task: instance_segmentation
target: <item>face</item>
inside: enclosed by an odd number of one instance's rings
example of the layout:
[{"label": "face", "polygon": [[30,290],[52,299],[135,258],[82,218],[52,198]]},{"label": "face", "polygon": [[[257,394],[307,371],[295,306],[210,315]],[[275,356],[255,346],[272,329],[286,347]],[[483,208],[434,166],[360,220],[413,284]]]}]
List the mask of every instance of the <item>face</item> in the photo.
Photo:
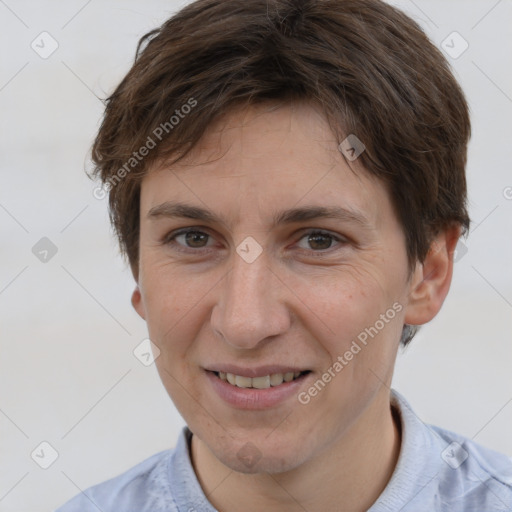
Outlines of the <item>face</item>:
[{"label": "face", "polygon": [[241,472],[282,471],[292,469],[332,448],[381,401],[388,400],[393,367],[411,292],[404,235],[384,186],[360,167],[359,161],[346,161],[324,118],[309,104],[296,104],[292,106],[262,105],[234,112],[210,128],[200,144],[179,165],[155,167],[142,181],[138,287],[132,298],[136,310],[147,321],[150,337],[161,352],[155,363],[165,387],[192,432],[204,442],[220,462]]}]

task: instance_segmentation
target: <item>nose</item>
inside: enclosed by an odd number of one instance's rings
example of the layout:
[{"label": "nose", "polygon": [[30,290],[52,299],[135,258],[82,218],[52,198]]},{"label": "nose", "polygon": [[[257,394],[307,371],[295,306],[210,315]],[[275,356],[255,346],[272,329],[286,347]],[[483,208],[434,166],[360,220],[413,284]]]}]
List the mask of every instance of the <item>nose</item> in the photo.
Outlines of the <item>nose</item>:
[{"label": "nose", "polygon": [[270,268],[263,252],[252,264],[245,261],[235,252],[231,269],[219,284],[220,290],[217,302],[213,308],[211,318],[211,324],[214,332],[222,337],[225,342],[235,348],[242,349],[251,349],[271,337],[285,333],[290,328],[290,314],[286,305],[286,294],[287,288]]}]

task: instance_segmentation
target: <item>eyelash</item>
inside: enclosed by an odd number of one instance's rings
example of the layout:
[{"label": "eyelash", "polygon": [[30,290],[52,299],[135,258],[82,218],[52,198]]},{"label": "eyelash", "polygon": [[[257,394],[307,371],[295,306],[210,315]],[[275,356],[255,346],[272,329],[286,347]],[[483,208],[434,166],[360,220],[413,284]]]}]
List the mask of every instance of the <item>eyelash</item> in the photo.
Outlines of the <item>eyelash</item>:
[{"label": "eyelash", "polygon": [[[175,240],[178,236],[190,233],[195,233],[207,235],[210,239],[214,237],[207,232],[203,231],[199,228],[191,227],[172,232],[165,236],[161,242],[165,245],[174,245],[176,250],[190,254],[207,253],[211,251],[206,247],[202,247],[196,249],[179,244]],[[343,237],[337,236],[327,231],[316,229],[312,229],[304,233],[299,239],[298,242],[309,236],[320,235],[331,238],[332,242],[337,242],[342,246],[347,244],[348,240]],[[316,256],[322,256],[327,254],[334,250],[332,246],[324,250],[302,249],[302,250]]]}]

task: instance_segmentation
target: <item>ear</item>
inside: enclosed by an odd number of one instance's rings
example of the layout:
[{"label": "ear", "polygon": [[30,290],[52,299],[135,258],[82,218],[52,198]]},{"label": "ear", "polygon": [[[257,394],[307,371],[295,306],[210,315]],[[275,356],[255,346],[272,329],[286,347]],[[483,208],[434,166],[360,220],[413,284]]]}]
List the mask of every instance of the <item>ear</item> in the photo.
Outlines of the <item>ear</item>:
[{"label": "ear", "polygon": [[138,285],[137,285],[132,294],[131,298],[131,302],[133,307],[138,314],[145,320],[145,309],[140,290]]},{"label": "ear", "polygon": [[410,288],[409,299],[405,314],[404,323],[412,325],[422,325],[433,319],[441,308],[450,288],[452,277],[454,252],[461,233],[461,228],[458,224],[444,230],[438,234],[432,242],[428,253],[423,263],[417,263],[416,268],[410,281]]}]

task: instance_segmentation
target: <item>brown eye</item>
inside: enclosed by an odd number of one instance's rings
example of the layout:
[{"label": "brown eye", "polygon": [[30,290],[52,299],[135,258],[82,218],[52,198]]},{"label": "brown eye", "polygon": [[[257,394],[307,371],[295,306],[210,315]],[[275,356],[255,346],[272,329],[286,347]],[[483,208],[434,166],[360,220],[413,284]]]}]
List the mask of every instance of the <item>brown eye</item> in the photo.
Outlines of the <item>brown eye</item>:
[{"label": "brown eye", "polygon": [[330,235],[322,234],[312,234],[308,236],[308,242],[311,248],[315,250],[323,250],[328,249],[331,247],[333,239]]},{"label": "brown eye", "polygon": [[212,245],[214,241],[212,237],[208,233],[194,229],[185,229],[187,230],[182,230],[170,235],[164,239],[165,244],[178,246],[184,249],[199,249],[206,248]]},{"label": "brown eye", "polygon": [[312,231],[305,234],[300,240],[298,245],[303,249],[316,252],[326,251],[336,245],[344,245],[345,240],[341,238],[327,232],[317,231]]},{"label": "brown eye", "polygon": [[209,235],[205,233],[197,231],[190,231],[184,234],[186,243],[190,247],[195,248],[206,247],[209,237]]}]

